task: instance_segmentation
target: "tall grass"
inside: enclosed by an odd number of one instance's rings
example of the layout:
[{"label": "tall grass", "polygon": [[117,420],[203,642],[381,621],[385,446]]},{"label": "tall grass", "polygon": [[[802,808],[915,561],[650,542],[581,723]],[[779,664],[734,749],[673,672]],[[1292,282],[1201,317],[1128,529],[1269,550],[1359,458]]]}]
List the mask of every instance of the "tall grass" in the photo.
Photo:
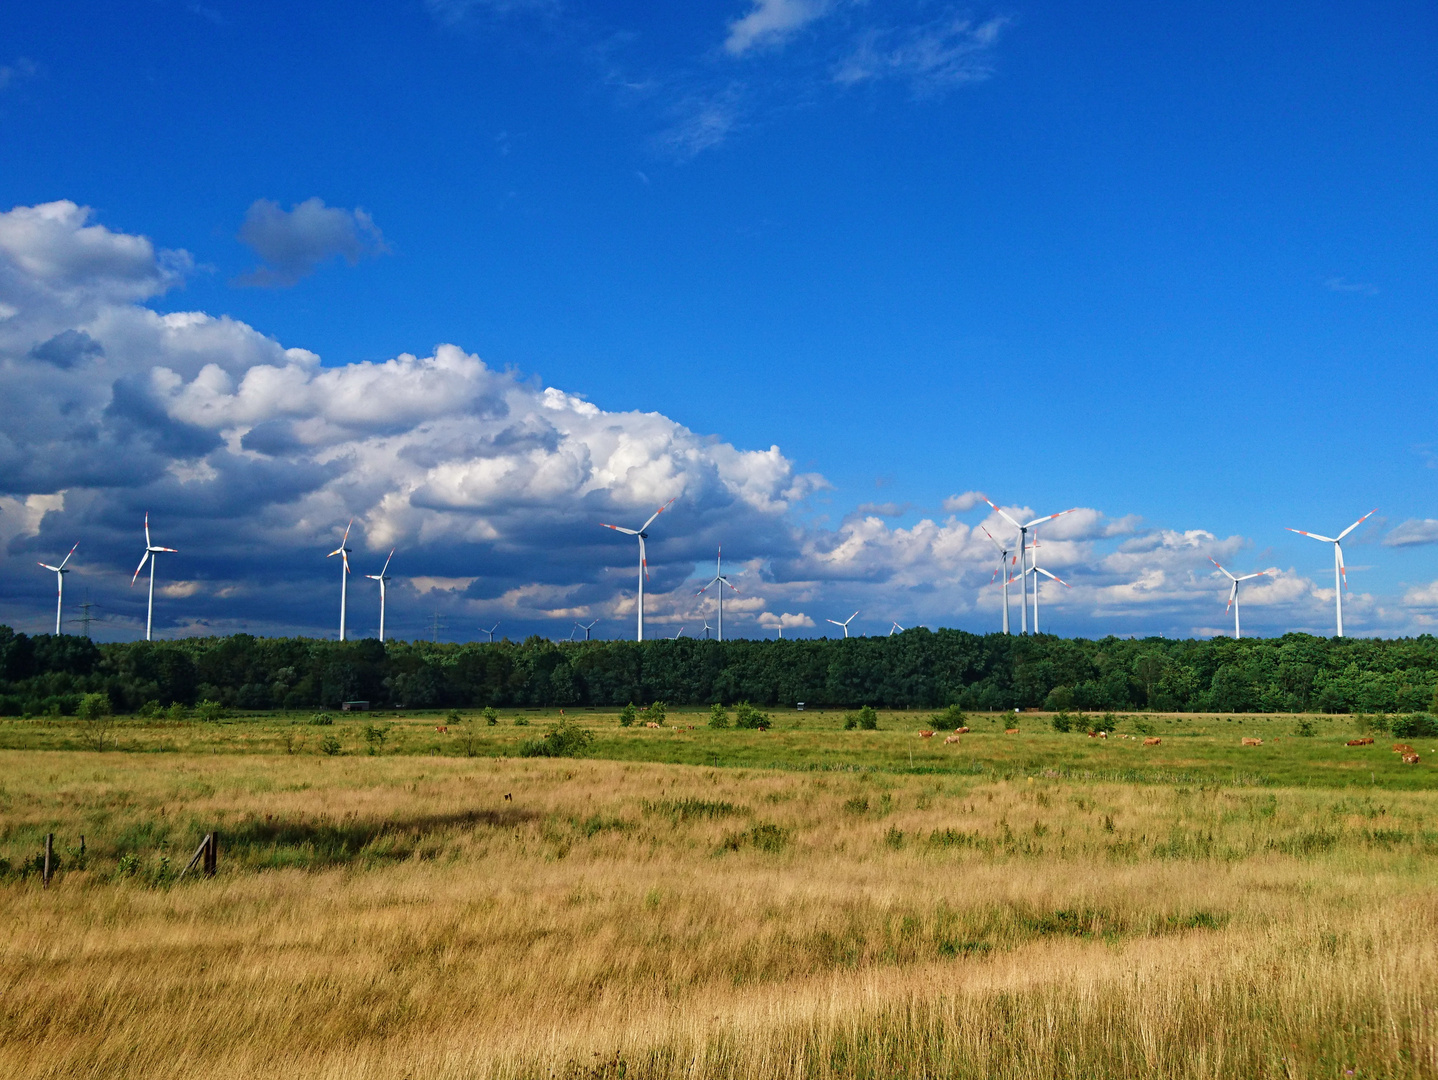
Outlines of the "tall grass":
[{"label": "tall grass", "polygon": [[[780,773],[589,761],[0,753],[0,853],[11,866],[0,895],[0,1075],[8,1077],[570,1077],[1107,1076],[1438,1076],[1434,794],[1075,783],[1067,780]],[[87,837],[48,892],[20,868],[47,830],[63,851]],[[174,873],[205,830],[221,833],[220,875],[177,882]]]}]

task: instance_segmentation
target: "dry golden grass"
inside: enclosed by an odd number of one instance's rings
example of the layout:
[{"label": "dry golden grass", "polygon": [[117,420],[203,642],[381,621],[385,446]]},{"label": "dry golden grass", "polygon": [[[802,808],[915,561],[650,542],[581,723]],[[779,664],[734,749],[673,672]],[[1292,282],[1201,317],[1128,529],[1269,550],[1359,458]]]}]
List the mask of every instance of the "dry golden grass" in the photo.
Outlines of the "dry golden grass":
[{"label": "dry golden grass", "polygon": [[[14,862],[50,829],[62,848],[86,833],[88,868],[64,870],[48,892],[32,876],[0,886],[0,1077],[449,1078],[563,1075],[649,1077],[1008,1076],[1438,1076],[1438,904],[1433,794],[1155,787],[953,777],[774,773],[611,762],[1,752],[0,849]],[[211,826],[223,836],[219,876],[175,883],[172,872]],[[117,868],[128,853],[139,856],[129,877]]]}]

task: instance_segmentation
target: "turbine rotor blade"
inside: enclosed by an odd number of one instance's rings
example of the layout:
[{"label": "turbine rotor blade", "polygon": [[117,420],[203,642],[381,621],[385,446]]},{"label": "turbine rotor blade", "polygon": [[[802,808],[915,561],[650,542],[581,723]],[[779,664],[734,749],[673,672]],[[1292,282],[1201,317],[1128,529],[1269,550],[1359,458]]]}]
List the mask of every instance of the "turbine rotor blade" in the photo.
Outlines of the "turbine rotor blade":
[{"label": "turbine rotor blade", "polygon": [[996,512],[1012,525],[1016,528],[1024,528],[1003,510],[986,497],[984,501]]},{"label": "turbine rotor blade", "polygon": [[144,519],[144,529],[147,549],[151,546],[151,542],[148,521],[148,511],[146,511]]},{"label": "turbine rotor blade", "polygon": [[1378,508],[1374,508],[1347,528],[1341,532],[1336,539],[1340,541],[1375,513]]},{"label": "turbine rotor blade", "polygon": [[1225,612],[1230,611],[1236,598],[1238,589],[1238,582],[1235,580],[1232,584],[1227,605],[1226,604]]},{"label": "turbine rotor blade", "polygon": [[1060,512],[1035,519],[1021,528],[1031,528],[1037,525],[1074,512],[1079,508],[1075,507]]},{"label": "turbine rotor blade", "polygon": [[132,578],[132,586],[138,578],[139,573],[143,570],[147,562],[151,557],[151,553],[147,550],[143,556]]},{"label": "turbine rotor blade", "polygon": [[677,494],[658,509],[645,523],[638,531],[645,531],[653,521],[669,507],[677,498]]},{"label": "turbine rotor blade", "polygon": [[353,516],[347,524],[342,540],[341,547],[344,547],[347,542],[348,536],[354,520]]},{"label": "turbine rotor blade", "polygon": [[59,566],[54,566],[40,562],[39,565],[48,570],[59,573],[61,569]]},{"label": "turbine rotor blade", "polygon": [[1235,582],[1247,580],[1267,575],[1270,571],[1265,570],[1233,579],[1235,580]]},{"label": "turbine rotor blade", "polygon": [[605,523],[601,523],[602,526],[629,535],[637,535],[641,530],[631,529]]},{"label": "turbine rotor blade", "polygon": [[649,580],[650,576],[647,567],[647,559],[645,541],[643,536],[638,534],[641,568],[645,580]]},{"label": "turbine rotor blade", "polygon": [[62,561],[57,569],[62,569],[68,562],[70,558],[78,547],[78,540],[76,543]]},{"label": "turbine rotor blade", "polygon": [[1302,530],[1294,529],[1290,527],[1284,527],[1288,530],[1323,542],[1336,543],[1338,539],[1328,537]]},{"label": "turbine rotor blade", "polygon": [[1210,561],[1226,576],[1233,580],[1238,580],[1225,568],[1210,556]]},{"label": "turbine rotor blade", "polygon": [[382,568],[380,576],[383,577],[392,558],[395,549],[392,549],[387,557],[384,565]]},{"label": "turbine rotor blade", "polygon": [[1050,579],[1058,582],[1066,587],[1071,587],[1067,582],[1053,574],[1049,571],[1040,567],[1034,567],[1033,569],[1038,573],[1042,574],[1050,578]]}]

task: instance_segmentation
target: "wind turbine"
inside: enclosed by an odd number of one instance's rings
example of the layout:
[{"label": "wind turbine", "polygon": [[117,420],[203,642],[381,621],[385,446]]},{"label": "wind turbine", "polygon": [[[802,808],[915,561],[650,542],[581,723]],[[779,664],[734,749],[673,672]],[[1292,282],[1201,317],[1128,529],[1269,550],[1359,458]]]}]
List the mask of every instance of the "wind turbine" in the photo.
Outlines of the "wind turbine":
[{"label": "wind turbine", "polygon": [[1344,530],[1335,539],[1301,530],[1289,528],[1288,530],[1320,541],[1332,543],[1334,547],[1334,561],[1337,637],[1343,637],[1342,606],[1342,588],[1346,583],[1346,569],[1341,550],[1341,541],[1376,512],[1376,507]]},{"label": "wind turbine", "polygon": [[706,640],[710,640],[710,632],[713,628],[707,623],[707,619],[705,619],[703,625]]},{"label": "wind turbine", "polygon": [[342,559],[342,583],[340,617],[339,640],[346,641],[346,621],[347,579],[350,572],[347,556],[350,550],[346,545],[349,532],[353,522],[353,517],[347,525],[340,546],[325,557],[327,558],[339,555]]},{"label": "wind turbine", "polygon": [[144,528],[146,540],[146,550],[132,579],[132,587],[148,561],[150,566],[149,585],[149,594],[147,614],[146,641],[151,640],[152,632],[153,599],[155,570],[158,553],[177,553],[177,549],[154,545],[151,540],[148,522],[148,512],[146,511]]},{"label": "wind turbine", "polygon": [[[1030,547],[1030,559],[1031,565],[1026,573],[1034,576],[1034,595],[1033,602],[1034,624],[1034,635],[1040,633],[1039,624],[1039,583],[1036,575],[1041,574],[1057,582],[1067,588],[1072,588],[1069,584],[1047,570],[1037,565],[1036,552],[1039,543],[1037,534],[1033,543]],[[1024,590],[1027,596],[1027,585]]]},{"label": "wind turbine", "polygon": [[1239,615],[1239,582],[1266,575],[1269,571],[1262,571],[1240,577],[1236,577],[1210,556],[1210,561],[1227,577],[1231,580],[1232,584],[1229,596],[1228,606],[1233,609],[1235,624],[1235,639],[1241,639],[1241,633]]},{"label": "wind turbine", "polygon": [[480,627],[479,630],[487,635],[489,643],[493,643],[493,635],[501,623],[497,622],[494,626],[488,629]]},{"label": "wind turbine", "polygon": [[367,579],[376,580],[380,587],[380,607],[379,640],[384,641],[386,584],[391,578],[387,577],[385,572],[394,553],[393,548],[387,557],[384,565],[378,575],[365,575]]},{"label": "wind turbine", "polygon": [[673,640],[678,640],[682,635],[685,628],[684,626],[681,626],[675,635]]},{"label": "wind turbine", "polygon": [[644,594],[644,582],[648,577],[645,541],[647,537],[647,529],[659,515],[675,501],[677,496],[664,503],[638,530],[602,523],[606,527],[619,532],[637,537],[639,545],[638,610],[637,640],[643,642]]},{"label": "wind turbine", "polygon": [[576,622],[575,625],[576,629],[583,629],[585,633],[585,639],[586,641],[590,640],[590,633],[593,627],[597,625],[598,619],[597,619],[586,625]]},{"label": "wind turbine", "polygon": [[987,528],[981,525],[981,529],[998,550],[1000,554],[1000,561],[991,578],[990,584],[1001,574],[1003,574],[1003,620],[1002,625],[1004,634],[1010,634],[1010,609],[1008,591],[1010,577],[1005,567],[1006,563],[1012,564],[1017,562],[1017,557],[1010,558],[1010,550],[994,538]]},{"label": "wind turbine", "polygon": [[709,587],[719,583],[721,587],[716,591],[718,607],[717,628],[717,639],[722,642],[723,638],[722,607],[722,587],[727,586],[737,593],[737,589],[722,573],[722,545],[716,558],[716,576],[695,594],[702,595]]},{"label": "wind turbine", "polygon": [[844,638],[848,639],[849,635],[848,630],[849,625],[859,612],[857,611],[846,620],[842,622],[830,619],[825,620],[844,629]]},{"label": "wind turbine", "polygon": [[63,587],[64,575],[69,572],[66,568],[69,559],[78,547],[78,540],[58,566],[42,563],[37,564],[57,574],[57,605],[55,631],[57,637],[61,632],[61,619],[63,599]]},{"label": "wind turbine", "polygon": [[904,628],[895,621],[893,621],[888,636],[893,636],[896,630],[901,633],[904,632]]},{"label": "wind turbine", "polygon": [[1028,582],[1026,548],[1027,531],[1037,525],[1075,511],[1077,507],[1035,519],[1021,525],[990,500],[985,497],[984,501],[1020,532],[1020,543],[1019,558],[1020,572],[1019,577],[1024,593],[1021,611],[1021,633],[1027,633],[1028,592]]}]

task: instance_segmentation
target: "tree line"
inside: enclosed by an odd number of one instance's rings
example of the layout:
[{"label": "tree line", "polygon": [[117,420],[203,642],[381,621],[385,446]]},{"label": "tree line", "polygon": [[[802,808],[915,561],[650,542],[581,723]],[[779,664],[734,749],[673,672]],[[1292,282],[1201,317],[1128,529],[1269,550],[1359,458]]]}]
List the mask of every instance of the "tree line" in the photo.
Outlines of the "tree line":
[{"label": "tree line", "polygon": [[955,630],[912,629],[886,638],[703,641],[699,640],[557,642],[546,639],[459,644],[366,639],[348,642],[238,635],[159,642],[99,643],[74,635],[28,636],[0,625],[0,715],[73,715],[84,693],[106,693],[119,711],[209,701],[240,710],[334,708],[344,701],[367,700],[376,708],[611,706],[659,701],[680,705],[751,702],[758,706],[936,708],[952,704],[971,710],[1042,708],[1067,710],[1417,712],[1432,708],[1438,683],[1438,640],[1430,635],[1404,639],[1320,638],[1296,633],[1274,638],[1192,640],[981,635]]}]

